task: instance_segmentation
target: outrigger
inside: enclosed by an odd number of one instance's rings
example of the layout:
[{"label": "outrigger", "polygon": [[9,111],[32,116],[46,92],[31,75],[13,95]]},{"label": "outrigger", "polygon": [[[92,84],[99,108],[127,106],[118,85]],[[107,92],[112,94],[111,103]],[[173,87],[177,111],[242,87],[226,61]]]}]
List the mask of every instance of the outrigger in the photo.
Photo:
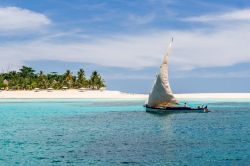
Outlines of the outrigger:
[{"label": "outrigger", "polygon": [[146,108],[146,112],[155,113],[195,113],[193,112],[200,113],[205,113],[209,112],[208,107],[199,106],[196,108],[188,107],[185,102],[185,105],[181,107],[177,100],[174,96],[170,87],[168,76],[168,59],[170,55],[173,41],[173,37],[172,40],[169,45],[167,52],[163,59],[163,61],[160,67],[160,72],[156,77],[156,79],[152,89],[146,102],[144,106]]}]

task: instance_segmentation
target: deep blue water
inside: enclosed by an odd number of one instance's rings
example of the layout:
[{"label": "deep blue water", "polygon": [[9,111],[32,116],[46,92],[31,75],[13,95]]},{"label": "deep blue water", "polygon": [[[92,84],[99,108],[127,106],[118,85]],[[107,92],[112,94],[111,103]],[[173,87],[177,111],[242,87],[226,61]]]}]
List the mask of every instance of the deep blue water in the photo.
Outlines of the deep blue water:
[{"label": "deep blue water", "polygon": [[0,102],[0,165],[106,165],[199,165],[250,165],[250,100],[223,100],[189,101],[189,104],[194,105],[199,103],[203,103],[207,104],[212,112],[207,113],[174,114],[161,116],[147,113],[144,112],[143,104],[144,100],[15,100],[2,100]]}]

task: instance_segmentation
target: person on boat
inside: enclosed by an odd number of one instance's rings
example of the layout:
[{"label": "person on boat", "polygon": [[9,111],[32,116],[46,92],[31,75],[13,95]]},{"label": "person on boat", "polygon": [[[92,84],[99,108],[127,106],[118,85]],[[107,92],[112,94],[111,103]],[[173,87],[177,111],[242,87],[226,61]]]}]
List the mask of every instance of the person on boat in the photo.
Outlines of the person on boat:
[{"label": "person on boat", "polygon": [[187,107],[187,103],[185,101],[184,106],[185,107]]}]

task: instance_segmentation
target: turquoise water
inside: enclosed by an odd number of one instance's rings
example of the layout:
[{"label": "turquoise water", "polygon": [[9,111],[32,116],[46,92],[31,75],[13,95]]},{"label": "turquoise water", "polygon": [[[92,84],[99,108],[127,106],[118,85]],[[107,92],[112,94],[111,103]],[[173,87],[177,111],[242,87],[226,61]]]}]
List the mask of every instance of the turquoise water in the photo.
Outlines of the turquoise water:
[{"label": "turquoise water", "polygon": [[5,100],[1,99],[0,104],[0,165],[106,165],[199,165],[250,165],[250,100],[213,100],[199,101],[191,100],[187,103],[194,105],[201,103],[207,104],[212,112],[208,113],[173,114],[162,116],[146,113],[145,114],[143,106],[144,100],[50,100],[17,100],[11,99]]}]

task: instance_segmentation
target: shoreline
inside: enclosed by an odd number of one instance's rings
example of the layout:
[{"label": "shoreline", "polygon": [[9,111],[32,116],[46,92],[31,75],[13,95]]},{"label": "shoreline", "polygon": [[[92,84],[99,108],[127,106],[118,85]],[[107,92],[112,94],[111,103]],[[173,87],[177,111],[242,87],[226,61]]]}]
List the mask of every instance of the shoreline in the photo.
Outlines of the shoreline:
[{"label": "shoreline", "polygon": [[54,91],[41,90],[37,92],[33,90],[29,91],[4,91],[0,91],[0,99],[146,99],[148,95],[143,94],[123,93],[125,92],[116,91],[112,91],[106,90],[102,91],[98,90],[91,90],[81,91],[73,89],[68,89],[70,90],[52,90]]},{"label": "shoreline", "polygon": [[[142,94],[126,93],[118,91],[112,91],[106,90],[102,91],[98,90],[91,90],[81,91],[73,89],[62,91],[64,90],[54,90],[50,92],[46,90],[41,90],[37,92],[33,91],[0,91],[0,99],[144,99],[146,100],[148,96],[147,94]],[[178,99],[250,99],[250,93],[189,93],[185,94],[174,94],[174,96]]]}]

